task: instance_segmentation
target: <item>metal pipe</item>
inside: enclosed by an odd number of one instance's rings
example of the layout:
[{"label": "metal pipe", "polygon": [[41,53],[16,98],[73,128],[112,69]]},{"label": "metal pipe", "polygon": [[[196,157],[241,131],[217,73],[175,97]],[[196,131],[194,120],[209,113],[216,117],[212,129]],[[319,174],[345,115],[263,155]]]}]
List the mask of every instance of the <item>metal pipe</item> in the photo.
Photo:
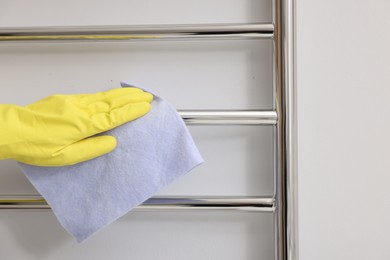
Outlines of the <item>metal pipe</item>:
[{"label": "metal pipe", "polygon": [[277,116],[276,111],[246,110],[183,110],[178,112],[187,124],[195,125],[275,125],[277,121]]},{"label": "metal pipe", "polygon": [[298,260],[297,209],[297,151],[296,149],[297,127],[295,75],[295,0],[274,0],[274,18],[275,30],[274,53],[274,81],[275,109],[278,115],[278,120],[275,130],[275,182],[274,195],[277,206],[275,217],[275,252],[277,260]]},{"label": "metal pipe", "polygon": [[139,26],[88,26],[66,27],[24,27],[0,28],[0,42],[24,42],[71,41],[108,41],[139,40],[183,40],[218,39],[261,39],[273,37],[274,27],[272,23],[257,23],[253,24],[215,24],[193,25],[161,25]]},{"label": "metal pipe", "polygon": [[[198,197],[187,197],[158,196],[160,197],[153,197],[134,209],[138,210],[159,211],[175,210],[186,211],[203,210],[226,210],[252,212],[274,212],[275,208],[275,200],[271,197],[226,197],[221,196],[219,197],[206,197],[202,196]],[[0,210],[41,209],[50,209],[50,207],[42,197],[38,195],[0,195]]]}]

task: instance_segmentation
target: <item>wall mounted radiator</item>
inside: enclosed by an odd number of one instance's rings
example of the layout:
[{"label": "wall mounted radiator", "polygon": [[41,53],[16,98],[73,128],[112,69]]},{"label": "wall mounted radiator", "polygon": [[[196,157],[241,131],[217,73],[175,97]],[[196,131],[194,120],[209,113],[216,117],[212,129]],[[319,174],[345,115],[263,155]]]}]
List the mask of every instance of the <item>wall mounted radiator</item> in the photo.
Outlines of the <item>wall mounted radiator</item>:
[{"label": "wall mounted radiator", "polygon": [[[297,226],[296,141],[296,117],[294,40],[295,20],[294,15],[295,11],[294,0],[273,0],[273,21],[269,23],[241,24],[139,26],[55,27],[0,28],[0,42],[28,42],[91,41],[174,40],[184,40],[247,39],[251,40],[260,39],[269,39],[274,41],[273,60],[273,75],[274,101],[272,110],[184,110],[179,112],[186,124],[219,125],[274,125],[274,195],[267,197],[174,197],[170,196],[153,197],[135,209],[140,210],[235,210],[253,212],[266,212],[274,214],[275,249],[275,260],[298,260]],[[48,209],[49,207],[41,196],[29,195],[0,195],[0,209]]]}]

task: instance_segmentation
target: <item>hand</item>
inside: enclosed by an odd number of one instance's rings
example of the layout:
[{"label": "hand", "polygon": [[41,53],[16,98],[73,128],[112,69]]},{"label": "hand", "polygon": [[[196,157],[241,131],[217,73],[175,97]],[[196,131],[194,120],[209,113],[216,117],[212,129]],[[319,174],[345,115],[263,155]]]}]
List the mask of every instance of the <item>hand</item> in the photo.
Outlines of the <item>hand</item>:
[{"label": "hand", "polygon": [[62,95],[53,95],[24,107],[13,105],[0,105],[0,159],[11,159],[28,164],[40,166],[62,166],[74,164],[100,156],[113,150],[116,146],[116,139],[112,136],[107,135],[92,137],[91,136],[111,129],[142,116],[149,112],[153,95],[136,88],[119,88],[94,94]]}]

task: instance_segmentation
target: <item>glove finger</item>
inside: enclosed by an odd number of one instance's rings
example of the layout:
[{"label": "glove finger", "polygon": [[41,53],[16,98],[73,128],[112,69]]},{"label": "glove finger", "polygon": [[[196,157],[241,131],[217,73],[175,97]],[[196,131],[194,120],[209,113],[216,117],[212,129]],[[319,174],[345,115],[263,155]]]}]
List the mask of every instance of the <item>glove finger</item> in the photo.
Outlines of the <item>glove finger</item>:
[{"label": "glove finger", "polygon": [[106,98],[99,101],[95,102],[89,104],[88,107],[90,111],[90,114],[95,114],[100,113],[109,112],[112,110],[122,107],[131,103],[147,102],[151,102],[153,99],[153,95],[149,93],[143,92],[139,92],[141,93],[127,94],[122,96],[116,97],[106,97]]},{"label": "glove finger", "polygon": [[34,160],[34,162],[27,162],[27,163],[39,166],[63,166],[75,164],[95,158],[110,152],[116,147],[116,139],[112,136],[102,136],[92,137],[81,140],[58,151],[48,158],[38,159]]},{"label": "glove finger", "polygon": [[129,95],[143,92],[141,89],[137,88],[116,88],[103,92],[99,92],[97,93],[84,95],[80,96],[80,100],[86,104],[90,104],[96,102],[113,99],[119,97],[121,97],[125,95]]},{"label": "glove finger", "polygon": [[110,105],[111,110],[119,108],[124,106],[130,103],[149,102],[153,101],[153,95],[149,93],[145,92],[138,92],[140,93],[128,94],[119,97],[111,98],[106,98],[104,101]]},{"label": "glove finger", "polygon": [[[131,103],[122,107],[112,110],[108,113],[104,113],[96,114],[91,117],[93,125],[96,127],[97,131],[101,132],[106,131],[133,120],[138,118],[144,115],[150,111],[151,104],[147,102],[140,102],[138,103]],[[91,133],[94,134],[96,133]]]}]

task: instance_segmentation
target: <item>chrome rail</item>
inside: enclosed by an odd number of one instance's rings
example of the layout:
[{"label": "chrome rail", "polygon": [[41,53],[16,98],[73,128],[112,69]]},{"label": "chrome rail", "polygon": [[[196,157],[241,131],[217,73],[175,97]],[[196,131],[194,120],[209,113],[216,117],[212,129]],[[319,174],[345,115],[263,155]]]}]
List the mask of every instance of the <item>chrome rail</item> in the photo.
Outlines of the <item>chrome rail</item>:
[{"label": "chrome rail", "polygon": [[274,131],[275,159],[275,168],[274,195],[276,202],[275,223],[275,255],[276,260],[298,260],[297,195],[297,146],[296,142],[297,136],[296,88],[295,73],[295,0],[274,0],[274,13],[273,18],[275,26],[274,55],[274,107],[278,115],[278,121]]},{"label": "chrome rail", "polygon": [[270,111],[262,110],[198,110],[178,110],[179,113],[187,124],[196,125],[275,125],[277,121],[277,115],[276,111],[268,110]]},{"label": "chrome rail", "polygon": [[0,42],[21,42],[74,41],[115,41],[138,40],[193,40],[216,39],[262,39],[273,38],[274,28],[273,23],[257,23],[253,24],[215,24],[193,25],[162,25],[140,26],[85,26],[63,27],[20,27],[0,28]]},{"label": "chrome rail", "polygon": [[[135,210],[162,211],[170,210],[185,211],[225,210],[251,212],[274,212],[275,208],[275,200],[271,197],[266,197],[218,196],[209,196],[211,197],[201,196],[178,197],[170,196],[159,196],[150,198],[142,204],[135,208]],[[0,195],[0,210],[16,210],[39,209],[50,209],[50,207],[42,197],[38,195]]]}]

